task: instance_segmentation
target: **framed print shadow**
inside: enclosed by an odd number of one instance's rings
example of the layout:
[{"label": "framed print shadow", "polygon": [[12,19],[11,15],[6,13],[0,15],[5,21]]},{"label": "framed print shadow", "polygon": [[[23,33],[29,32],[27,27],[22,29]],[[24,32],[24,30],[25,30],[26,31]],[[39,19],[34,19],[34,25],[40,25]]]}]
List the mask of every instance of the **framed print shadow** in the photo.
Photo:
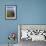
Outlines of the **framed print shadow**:
[{"label": "framed print shadow", "polygon": [[11,20],[15,20],[16,18],[16,5],[5,5],[5,19]]}]

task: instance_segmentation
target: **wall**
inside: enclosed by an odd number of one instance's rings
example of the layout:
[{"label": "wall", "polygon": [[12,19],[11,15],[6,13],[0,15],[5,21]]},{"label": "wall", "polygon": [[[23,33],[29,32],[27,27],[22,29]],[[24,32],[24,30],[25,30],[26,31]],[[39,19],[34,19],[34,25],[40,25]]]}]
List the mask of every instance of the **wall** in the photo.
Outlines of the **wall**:
[{"label": "wall", "polygon": [[[46,0],[0,0],[0,44],[7,44],[8,42],[7,35],[8,37],[9,32],[16,32],[17,35],[18,30],[17,29],[17,25],[20,24],[46,24]],[[5,20],[5,5],[17,5],[17,19],[15,20]],[[17,39],[16,42],[17,44]]]}]

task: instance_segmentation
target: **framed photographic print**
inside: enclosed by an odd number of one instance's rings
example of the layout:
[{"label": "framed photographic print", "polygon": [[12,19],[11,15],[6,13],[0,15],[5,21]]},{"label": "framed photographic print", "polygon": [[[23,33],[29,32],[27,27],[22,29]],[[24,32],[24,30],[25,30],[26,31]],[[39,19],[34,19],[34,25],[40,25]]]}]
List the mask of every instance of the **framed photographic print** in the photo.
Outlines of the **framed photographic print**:
[{"label": "framed photographic print", "polygon": [[10,20],[14,19],[12,20],[16,19],[16,5],[6,5],[5,8],[5,18]]}]

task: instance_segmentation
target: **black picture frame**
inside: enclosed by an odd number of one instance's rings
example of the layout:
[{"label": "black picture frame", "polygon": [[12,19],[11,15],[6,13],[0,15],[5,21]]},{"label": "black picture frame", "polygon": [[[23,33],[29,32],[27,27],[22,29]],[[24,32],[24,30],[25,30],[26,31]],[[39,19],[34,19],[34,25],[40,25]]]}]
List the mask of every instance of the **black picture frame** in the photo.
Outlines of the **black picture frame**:
[{"label": "black picture frame", "polygon": [[15,5],[5,5],[5,19],[8,20],[16,20],[17,18],[17,6]]}]

